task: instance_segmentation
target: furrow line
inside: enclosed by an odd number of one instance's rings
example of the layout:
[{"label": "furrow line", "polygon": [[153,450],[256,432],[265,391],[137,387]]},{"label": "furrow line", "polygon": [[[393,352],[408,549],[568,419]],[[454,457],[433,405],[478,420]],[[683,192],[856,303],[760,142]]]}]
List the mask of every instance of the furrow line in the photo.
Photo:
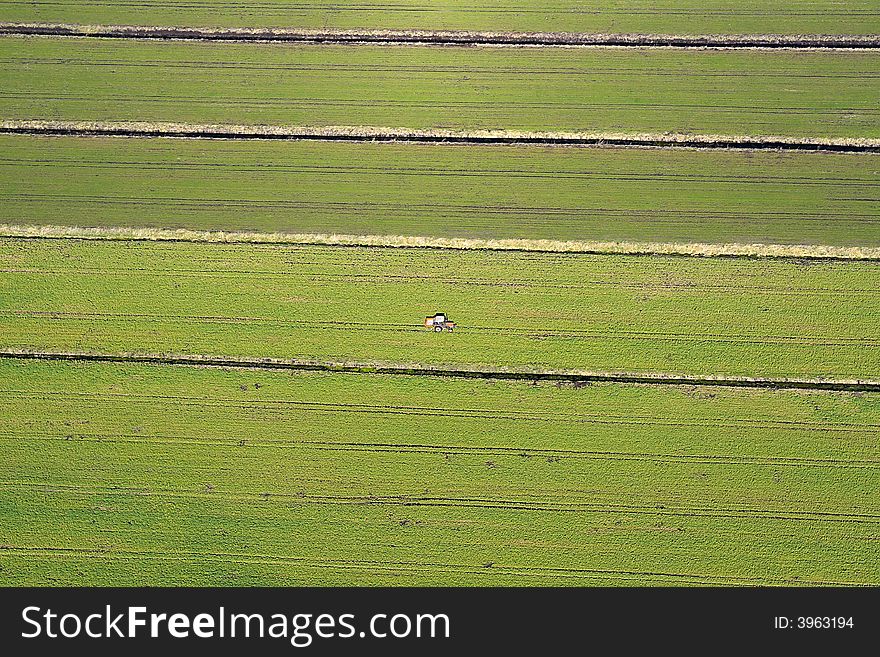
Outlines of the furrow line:
[{"label": "furrow line", "polygon": [[504,566],[500,564],[467,564],[391,561],[316,559],[295,556],[240,553],[200,552],[171,552],[159,550],[144,551],[120,548],[87,548],[43,546],[0,545],[0,553],[19,553],[23,554],[46,553],[54,557],[79,556],[94,558],[112,558],[176,560],[183,561],[216,561],[224,563],[260,563],[278,565],[293,563],[322,568],[328,567],[363,570],[385,570],[393,572],[453,572],[465,574],[530,576],[539,575],[574,578],[640,580],[651,578],[659,582],[680,582],[685,583],[759,585],[768,583],[778,585],[871,586],[875,584],[864,582],[841,582],[810,580],[791,580],[769,577],[740,577],[736,576],[618,570],[582,569],[555,567]]},{"label": "furrow line", "polygon": [[[699,281],[680,283],[656,282],[642,283],[623,280],[588,280],[583,283],[551,283],[526,279],[488,280],[460,278],[438,275],[416,275],[333,273],[306,270],[288,271],[225,268],[221,270],[188,269],[132,267],[74,268],[53,268],[2,267],[0,274],[33,274],[51,276],[130,276],[132,272],[157,277],[221,279],[243,276],[258,276],[262,279],[270,278],[289,279],[360,281],[375,283],[420,283],[427,282],[451,285],[552,290],[588,290],[594,287],[604,287],[637,290],[657,290],[710,291],[765,294],[784,297],[807,296],[837,296],[850,297],[876,294],[875,288],[855,288],[805,287],[794,281],[787,287],[760,285],[730,285]],[[74,316],[84,314],[68,311],[0,311],[9,314],[34,314]],[[249,321],[276,321],[269,318],[205,316],[175,316],[202,319],[239,319]],[[515,330],[509,327],[486,327],[499,330]],[[403,324],[380,324],[389,327],[403,327]],[[169,317],[155,314],[148,317],[156,318]],[[300,321],[291,321],[290,324],[301,325]],[[345,322],[346,326],[360,322]]]},{"label": "furrow line", "polygon": [[169,162],[101,159],[0,158],[0,166],[46,168],[99,169],[126,169],[172,171],[193,171],[216,170],[251,173],[275,172],[322,175],[362,175],[467,177],[512,179],[518,178],[631,181],[646,182],[659,180],[682,183],[778,185],[864,187],[879,187],[876,179],[868,178],[836,177],[832,179],[799,175],[773,175],[759,176],[751,175],[727,176],[716,174],[654,172],[648,175],[628,172],[608,173],[597,171],[536,168],[486,168],[476,169],[436,168],[428,165],[422,166],[389,165],[384,167],[363,165],[288,164],[273,162],[259,165],[230,162],[203,162],[178,160]]},{"label": "furrow line", "polygon": [[536,502],[520,499],[468,498],[417,496],[408,494],[390,495],[311,495],[303,493],[256,492],[242,491],[227,492],[215,489],[203,492],[173,489],[119,487],[87,488],[82,486],[29,481],[0,481],[1,488],[73,495],[105,495],[166,498],[171,499],[224,499],[234,501],[253,500],[295,502],[305,504],[351,506],[386,506],[460,508],[551,513],[615,513],[622,514],[745,519],[761,519],[778,521],[831,522],[870,524],[880,524],[880,514],[831,511],[747,508],[684,507],[668,506],[664,504],[644,505],[591,502],[554,503],[550,501]]},{"label": "furrow line", "polygon": [[[538,327],[517,327],[469,326],[465,330],[470,333],[522,334],[530,337],[589,340],[603,339],[622,340],[646,340],[676,342],[713,342],[725,344],[791,345],[808,346],[859,346],[865,348],[880,347],[880,339],[861,336],[832,338],[824,336],[754,335],[696,334],[639,331],[599,330],[592,332],[575,329],[562,329]],[[29,318],[46,318],[51,320],[136,322],[145,321],[175,324],[243,324],[269,326],[284,326],[349,331],[354,327],[361,331],[422,332],[423,326],[416,324],[399,324],[325,320],[327,321],[288,320],[254,317],[214,316],[193,316],[126,313],[87,313],[83,312],[18,310],[9,312],[0,311],[0,317]]]},{"label": "furrow line", "polygon": [[526,458],[542,458],[713,464],[750,466],[763,465],[778,467],[832,467],[862,469],[880,469],[880,461],[791,457],[740,456],[732,455],[640,453],[569,450],[543,448],[539,449],[507,446],[425,445],[320,441],[277,438],[214,438],[209,436],[138,434],[90,434],[82,433],[60,434],[40,433],[29,430],[26,434],[19,432],[0,431],[0,439],[9,441],[32,440],[67,442],[71,440],[101,443],[114,443],[164,445],[192,445],[225,447],[304,448],[319,451],[353,451],[369,453],[385,453],[447,455],[514,455]]},{"label": "furrow line", "polygon": [[246,400],[227,398],[190,397],[179,395],[150,395],[119,393],[82,393],[55,391],[12,390],[0,390],[0,397],[19,400],[34,399],[56,403],[119,402],[130,404],[153,404],[157,402],[172,402],[177,406],[277,410],[291,407],[298,410],[333,413],[350,412],[473,419],[555,422],[580,422],[594,424],[648,425],[652,426],[738,428],[828,432],[869,433],[880,431],[880,425],[868,424],[863,425],[842,423],[835,425],[799,421],[765,420],[754,418],[720,418],[714,417],[680,418],[638,415],[590,414],[566,414],[542,415],[531,412],[502,409],[424,407],[388,404],[382,405],[271,399]]}]

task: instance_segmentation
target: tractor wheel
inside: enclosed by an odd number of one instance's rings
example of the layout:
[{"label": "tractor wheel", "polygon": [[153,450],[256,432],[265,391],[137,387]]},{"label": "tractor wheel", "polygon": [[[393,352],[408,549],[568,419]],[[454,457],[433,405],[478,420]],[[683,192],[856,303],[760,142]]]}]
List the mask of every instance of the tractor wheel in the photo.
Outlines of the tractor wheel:
[{"label": "tractor wheel", "polygon": [[453,332],[454,328],[453,330],[453,327],[449,327],[448,330],[449,332]]},{"label": "tractor wheel", "polygon": [[442,332],[443,328],[440,326],[435,326],[434,328],[434,332]]}]

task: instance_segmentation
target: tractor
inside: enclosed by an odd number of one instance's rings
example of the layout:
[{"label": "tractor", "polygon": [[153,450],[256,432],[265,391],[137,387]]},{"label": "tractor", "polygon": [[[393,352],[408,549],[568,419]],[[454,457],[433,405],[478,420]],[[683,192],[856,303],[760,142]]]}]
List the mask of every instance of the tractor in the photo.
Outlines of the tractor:
[{"label": "tractor", "polygon": [[438,313],[433,316],[426,317],[424,323],[425,327],[432,328],[434,332],[441,332],[445,329],[450,332],[452,332],[455,326],[454,322],[449,321],[445,313]]}]

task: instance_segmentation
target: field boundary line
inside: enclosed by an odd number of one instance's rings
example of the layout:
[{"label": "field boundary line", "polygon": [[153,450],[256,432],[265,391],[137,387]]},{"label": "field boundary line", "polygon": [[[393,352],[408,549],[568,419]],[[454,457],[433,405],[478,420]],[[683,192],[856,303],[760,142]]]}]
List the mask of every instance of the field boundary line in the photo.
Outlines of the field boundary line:
[{"label": "field boundary line", "polygon": [[488,46],[596,48],[601,47],[631,48],[636,47],[693,49],[719,48],[730,49],[748,49],[847,50],[880,48],[880,35],[832,35],[820,34],[798,35],[766,34],[695,34],[574,33],[568,32],[503,32],[456,30],[430,30],[254,28],[230,28],[120,25],[84,25],[80,24],[0,22],[0,35],[68,37],[85,37],[107,39],[181,40],[348,45]]},{"label": "field boundary line", "polygon": [[111,353],[60,351],[41,351],[22,349],[2,349],[0,359],[81,362],[139,363],[150,364],[268,370],[319,371],[333,373],[427,376],[462,378],[537,381],[601,382],[664,385],[686,385],[770,389],[800,389],[851,392],[880,392],[880,380],[689,375],[685,374],[618,372],[597,372],[576,370],[481,368],[444,367],[419,364],[399,364],[375,362],[321,361],[260,357],[194,355],[190,354],[125,353]]},{"label": "field boundary line", "polygon": [[413,236],[292,233],[274,233],[146,228],[0,224],[0,238],[25,239],[74,239],[100,241],[130,241],[270,245],[430,249],[439,250],[469,250],[643,256],[666,256],[829,260],[834,261],[880,261],[880,247],[852,247],[817,245],[676,243],[588,241],[567,241],[532,239],[480,239]]},{"label": "field boundary line", "polygon": [[0,120],[0,134],[14,134],[38,136],[124,137],[241,140],[273,140],[432,143],[478,145],[482,144],[605,147],[667,148],[865,153],[880,153],[880,138],[842,138],[790,137],[775,135],[725,135],[666,133],[562,132],[538,131],[422,129],[374,126],[299,126],[171,123],[164,122],[16,120]]}]

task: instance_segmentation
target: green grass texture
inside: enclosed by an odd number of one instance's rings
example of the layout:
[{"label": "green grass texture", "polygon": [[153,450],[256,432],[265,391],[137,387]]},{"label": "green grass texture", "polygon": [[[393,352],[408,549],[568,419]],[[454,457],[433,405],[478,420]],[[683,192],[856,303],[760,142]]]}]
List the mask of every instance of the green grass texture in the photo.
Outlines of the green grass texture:
[{"label": "green grass texture", "polygon": [[880,584],[880,564],[873,542],[880,516],[877,431],[880,421],[880,395],[607,384],[585,386],[370,375],[260,372],[213,368],[5,361],[0,364],[0,512],[0,581],[5,585],[595,585]]},{"label": "green grass texture", "polygon": [[[520,371],[543,369],[761,377],[875,378],[880,368],[880,341],[875,330],[880,322],[880,263],[868,262],[626,256],[423,249],[8,239],[0,240],[0,346],[7,349],[188,354],[484,368]],[[459,324],[455,333],[436,334],[423,327],[424,316],[443,311]]]},{"label": "green grass texture", "polygon": [[562,147],[318,142],[263,142],[0,136],[0,223],[307,233],[610,241],[800,244],[880,246],[880,204],[870,202],[880,181],[880,155]]},{"label": "green grass texture", "polygon": [[256,124],[299,126],[365,126],[418,129],[501,130],[768,135],[788,137],[880,138],[879,79],[880,52],[817,52],[626,49],[580,49],[306,46],[262,44],[113,41],[78,38],[0,37],[0,119],[34,119]]}]

